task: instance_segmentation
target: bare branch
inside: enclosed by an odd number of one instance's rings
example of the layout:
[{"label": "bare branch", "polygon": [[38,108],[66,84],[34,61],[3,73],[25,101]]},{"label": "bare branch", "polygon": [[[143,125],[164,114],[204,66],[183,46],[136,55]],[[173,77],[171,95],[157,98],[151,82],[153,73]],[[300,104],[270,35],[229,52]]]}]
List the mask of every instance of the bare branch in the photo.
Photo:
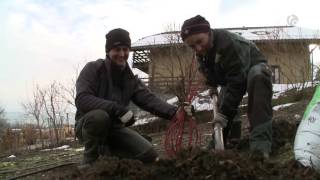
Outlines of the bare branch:
[{"label": "bare branch", "polygon": [[80,66],[79,64],[74,68],[75,70],[75,75],[71,80],[70,84],[66,85],[61,84],[61,83],[59,84],[61,91],[60,90],[60,95],[66,102],[67,103],[74,107],[75,107],[76,89],[76,79],[77,79],[79,75]]}]

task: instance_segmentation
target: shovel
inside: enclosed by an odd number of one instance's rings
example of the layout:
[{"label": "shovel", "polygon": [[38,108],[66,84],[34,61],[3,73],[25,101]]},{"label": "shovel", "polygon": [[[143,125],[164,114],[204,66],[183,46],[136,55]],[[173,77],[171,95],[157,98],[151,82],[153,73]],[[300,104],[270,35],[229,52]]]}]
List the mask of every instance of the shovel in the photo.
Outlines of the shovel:
[{"label": "shovel", "polygon": [[[220,123],[215,123],[213,129],[214,130],[214,134],[215,150],[223,151],[224,149],[223,132],[223,128]],[[218,97],[218,93],[217,88],[215,88],[211,90],[212,97],[213,103],[213,118],[215,117],[218,109],[217,103]]]}]

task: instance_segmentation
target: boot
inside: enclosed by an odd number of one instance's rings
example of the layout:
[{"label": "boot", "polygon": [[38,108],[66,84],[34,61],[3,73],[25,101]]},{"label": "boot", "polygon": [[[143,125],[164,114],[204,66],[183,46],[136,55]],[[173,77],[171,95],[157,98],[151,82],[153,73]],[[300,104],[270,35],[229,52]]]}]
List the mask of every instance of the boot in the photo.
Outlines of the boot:
[{"label": "boot", "polygon": [[99,155],[99,139],[97,138],[92,137],[88,135],[84,133],[85,135],[83,140],[85,148],[83,154],[83,159],[81,163],[81,165],[83,168],[92,166],[93,163],[98,159]]},{"label": "boot", "polygon": [[78,167],[79,170],[83,170],[91,168],[96,160],[98,159],[98,156],[92,156],[84,155],[82,161]]},{"label": "boot", "polygon": [[260,161],[264,162],[263,161],[271,159],[270,158],[270,156],[268,152],[264,152],[257,150],[251,150],[249,156],[249,158],[255,160]]},{"label": "boot", "polygon": [[206,151],[207,149],[209,151],[214,149],[215,148],[215,144],[214,139],[211,139],[206,147]]},{"label": "boot", "polygon": [[99,151],[98,149],[99,155],[104,156],[111,156],[111,152],[109,146],[106,144],[102,144],[104,145],[99,145]]},{"label": "boot", "polygon": [[151,143],[152,143],[152,139],[153,141],[152,137],[146,134],[141,134],[142,138],[143,137]]}]

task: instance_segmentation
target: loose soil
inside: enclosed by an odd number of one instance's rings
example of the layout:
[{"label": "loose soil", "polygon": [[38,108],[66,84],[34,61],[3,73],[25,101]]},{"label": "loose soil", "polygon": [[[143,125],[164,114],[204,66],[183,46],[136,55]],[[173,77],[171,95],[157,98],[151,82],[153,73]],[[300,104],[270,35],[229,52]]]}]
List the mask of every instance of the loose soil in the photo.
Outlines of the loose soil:
[{"label": "loose soil", "polygon": [[[300,120],[313,93],[313,90],[309,94],[304,96],[294,104],[274,112],[273,125],[273,142],[272,153],[270,159],[265,159],[259,154],[253,154],[248,152],[248,124],[246,121],[246,116],[242,116],[243,124],[243,136],[240,142],[229,149],[222,152],[207,151],[202,148],[184,149],[174,158],[166,158],[163,153],[162,144],[155,147],[160,153],[162,158],[158,162],[151,164],[144,164],[138,160],[120,159],[116,157],[101,157],[92,167],[79,171],[77,167],[79,164],[73,164],[24,177],[24,179],[110,179],[115,180],[130,179],[151,179],[156,180],[191,179],[204,180],[223,179],[251,180],[262,179],[320,179],[320,174],[308,167],[304,167],[294,160],[293,149],[293,144],[296,131]],[[155,141],[160,143],[162,132],[150,134]],[[202,123],[197,127],[210,130],[208,123]]]}]

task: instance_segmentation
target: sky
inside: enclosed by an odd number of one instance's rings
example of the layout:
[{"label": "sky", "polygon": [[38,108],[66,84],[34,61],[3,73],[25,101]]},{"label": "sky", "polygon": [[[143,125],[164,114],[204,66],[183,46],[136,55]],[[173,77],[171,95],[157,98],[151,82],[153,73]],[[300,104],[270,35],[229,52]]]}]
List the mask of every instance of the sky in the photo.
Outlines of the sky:
[{"label": "sky", "polygon": [[0,105],[8,112],[24,111],[21,104],[29,99],[35,85],[46,86],[54,81],[65,83],[70,83],[76,72],[77,66],[81,69],[86,62],[104,57],[105,34],[111,29],[120,27],[129,31],[133,43],[143,37],[166,31],[173,28],[179,29],[184,20],[199,14],[205,17],[210,23],[212,27],[272,26],[277,25],[287,25],[287,16],[294,15],[298,17],[297,26],[314,29],[320,29],[319,0],[199,0],[107,0],[0,0]]}]

